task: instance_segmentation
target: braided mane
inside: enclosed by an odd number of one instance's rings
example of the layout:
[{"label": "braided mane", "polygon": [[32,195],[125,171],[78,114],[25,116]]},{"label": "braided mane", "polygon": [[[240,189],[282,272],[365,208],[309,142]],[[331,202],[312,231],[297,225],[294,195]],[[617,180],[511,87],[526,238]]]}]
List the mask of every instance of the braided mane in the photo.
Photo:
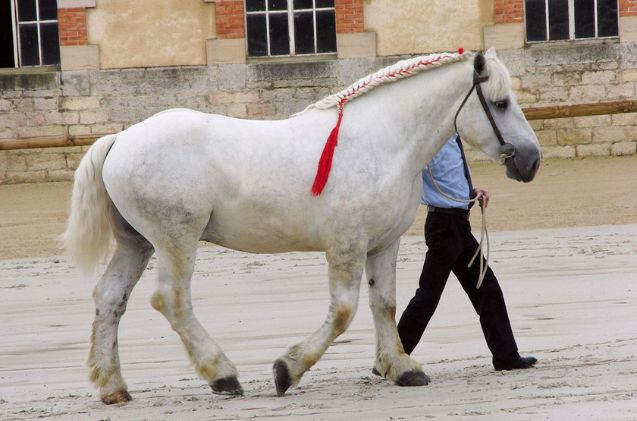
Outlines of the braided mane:
[{"label": "braided mane", "polygon": [[375,88],[384,84],[394,82],[443,65],[473,58],[474,54],[465,52],[461,49],[456,53],[445,53],[425,55],[399,61],[394,64],[377,71],[358,80],[348,87],[317,102],[307,107],[306,109],[312,108],[325,109],[342,105],[366,93]]}]

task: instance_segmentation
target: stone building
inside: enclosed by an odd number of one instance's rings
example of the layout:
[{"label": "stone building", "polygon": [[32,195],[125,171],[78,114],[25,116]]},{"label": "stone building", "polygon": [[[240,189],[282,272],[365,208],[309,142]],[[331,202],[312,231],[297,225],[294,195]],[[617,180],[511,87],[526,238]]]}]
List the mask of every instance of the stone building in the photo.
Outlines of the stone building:
[{"label": "stone building", "polygon": [[538,135],[546,157],[575,157],[636,154],[637,144],[637,0],[204,0],[0,0],[0,183],[69,180],[85,149],[96,137],[121,130],[161,110],[173,107],[185,107],[243,118],[283,118],[313,102],[402,57],[458,49],[481,50],[493,45],[510,70],[518,97]]}]

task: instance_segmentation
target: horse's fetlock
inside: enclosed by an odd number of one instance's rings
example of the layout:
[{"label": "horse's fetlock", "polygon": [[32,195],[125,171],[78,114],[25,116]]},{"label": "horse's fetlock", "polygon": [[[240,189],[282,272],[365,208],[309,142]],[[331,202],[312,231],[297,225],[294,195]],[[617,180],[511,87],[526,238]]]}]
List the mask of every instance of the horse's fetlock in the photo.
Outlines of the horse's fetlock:
[{"label": "horse's fetlock", "polygon": [[203,361],[196,365],[196,370],[199,375],[203,378],[208,381],[212,381],[218,377],[218,358],[211,358]]},{"label": "horse's fetlock", "polygon": [[298,344],[289,348],[285,355],[279,359],[286,364],[292,385],[298,384],[303,373],[315,364],[319,360],[321,356],[320,352],[312,352],[308,353],[303,350],[303,348]]},{"label": "horse's fetlock", "polygon": [[303,365],[305,369],[309,369],[310,368],[320,359],[321,355],[320,353],[316,352],[312,353],[311,353],[304,355],[303,360]]}]

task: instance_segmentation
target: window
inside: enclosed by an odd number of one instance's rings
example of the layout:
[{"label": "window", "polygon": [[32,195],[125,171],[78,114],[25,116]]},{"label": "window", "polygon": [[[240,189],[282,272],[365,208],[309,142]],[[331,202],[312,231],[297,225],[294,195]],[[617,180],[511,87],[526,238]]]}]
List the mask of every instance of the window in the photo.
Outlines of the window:
[{"label": "window", "polygon": [[526,29],[527,41],[531,42],[536,41],[580,39],[610,37],[616,37],[618,33],[618,15],[617,0],[525,0]]},{"label": "window", "polygon": [[57,7],[56,0],[0,0],[0,67],[19,67],[49,65],[59,64],[60,58],[57,13]]},{"label": "window", "polygon": [[332,53],[336,52],[336,34],[334,0],[246,0],[246,18],[248,55],[253,57],[266,56],[291,56]]}]

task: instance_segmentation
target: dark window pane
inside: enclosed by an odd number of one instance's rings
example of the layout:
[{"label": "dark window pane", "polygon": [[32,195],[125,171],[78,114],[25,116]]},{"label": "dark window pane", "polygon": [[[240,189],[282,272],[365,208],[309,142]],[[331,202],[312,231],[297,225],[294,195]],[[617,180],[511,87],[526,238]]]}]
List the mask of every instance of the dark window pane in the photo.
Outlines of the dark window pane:
[{"label": "dark window pane", "polygon": [[546,19],[545,0],[526,0],[525,4],[526,14],[526,25],[527,41],[543,41],[547,39],[546,26]]},{"label": "dark window pane", "polygon": [[602,37],[611,36],[618,36],[617,0],[598,0],[598,36]]},{"label": "dark window pane", "polygon": [[265,10],[265,0],[246,0],[246,11],[261,11]]},{"label": "dark window pane", "polygon": [[39,56],[37,26],[36,24],[19,25],[20,48],[21,66],[35,66],[40,65]]},{"label": "dark window pane", "polygon": [[263,13],[262,15],[247,15],[246,19],[247,21],[247,32],[248,52],[249,56],[265,56],[268,54],[267,49],[267,40],[266,17]]},{"label": "dark window pane", "polygon": [[334,0],[316,0],[316,6],[317,8],[328,7],[334,7]]},{"label": "dark window pane", "polygon": [[39,4],[39,20],[57,20],[57,9],[56,0],[38,0]]},{"label": "dark window pane", "polygon": [[268,6],[269,10],[287,10],[287,0],[268,0]]},{"label": "dark window pane", "polygon": [[15,67],[12,22],[10,3],[11,0],[2,0],[0,3],[0,68],[11,68]]},{"label": "dark window pane", "polygon": [[311,12],[294,13],[294,32],[296,52],[298,54],[311,54],[315,53],[314,46],[314,30],[313,13]]},{"label": "dark window pane", "polygon": [[42,64],[45,65],[60,64],[60,54],[58,36],[58,23],[45,23],[40,26],[42,58]]},{"label": "dark window pane", "polygon": [[288,13],[278,13],[274,14],[269,14],[270,55],[289,55],[290,51],[289,42],[289,36]]},{"label": "dark window pane", "polygon": [[36,7],[35,0],[18,0],[17,4],[18,8],[18,21],[34,21],[37,19],[36,12]]},{"label": "dark window pane", "polygon": [[552,0],[548,2],[549,6],[549,40],[561,40],[569,38],[569,21],[568,0]]},{"label": "dark window pane", "polygon": [[336,36],[335,19],[334,10],[328,11],[320,11],[316,12],[317,40],[317,53],[336,52]]},{"label": "dark window pane", "polygon": [[313,7],[313,1],[311,0],[294,0],[294,8],[295,10],[302,9],[312,9]]},{"label": "dark window pane", "polygon": [[595,4],[594,0],[574,0],[575,26],[575,38],[590,38],[595,37]]}]

